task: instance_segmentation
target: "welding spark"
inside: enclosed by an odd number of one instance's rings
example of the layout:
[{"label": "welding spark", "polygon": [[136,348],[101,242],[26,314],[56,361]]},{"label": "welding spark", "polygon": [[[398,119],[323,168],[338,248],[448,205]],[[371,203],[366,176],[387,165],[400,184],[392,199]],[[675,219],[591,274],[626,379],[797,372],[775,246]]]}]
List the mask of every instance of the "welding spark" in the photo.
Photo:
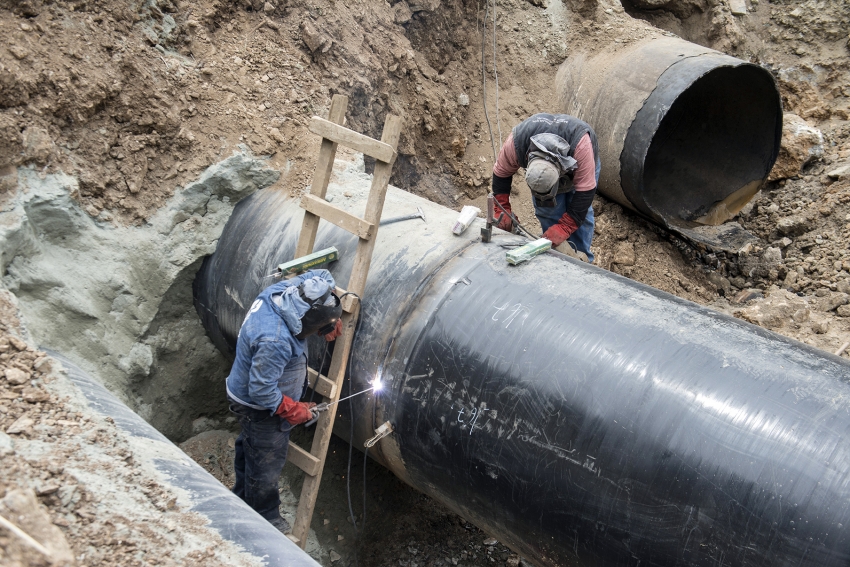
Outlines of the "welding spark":
[{"label": "welding spark", "polygon": [[383,386],[381,381],[380,378],[376,377],[371,383],[372,388],[371,389],[375,392],[377,392],[381,390]]}]

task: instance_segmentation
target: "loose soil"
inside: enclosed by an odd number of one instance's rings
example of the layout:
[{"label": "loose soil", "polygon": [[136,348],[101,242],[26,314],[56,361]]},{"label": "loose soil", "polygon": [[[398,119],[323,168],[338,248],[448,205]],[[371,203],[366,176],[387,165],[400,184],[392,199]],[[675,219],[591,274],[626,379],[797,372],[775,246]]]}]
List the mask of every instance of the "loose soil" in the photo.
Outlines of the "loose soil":
[{"label": "loose soil", "polygon": [[[493,8],[461,0],[339,3],[331,0],[223,1],[0,1],[0,208],[14,186],[16,166],[33,165],[46,172],[63,171],[81,179],[77,199],[91,216],[119,224],[144,224],[172,193],[243,142],[257,154],[271,154],[271,166],[283,172],[277,187],[296,196],[310,184],[318,143],[306,128],[310,115],[326,115],[332,94],[349,95],[347,126],[378,138],[387,113],[402,116],[404,126],[392,184],[454,208],[484,202],[495,152],[514,124],[537,111],[558,111],[553,81],[559,64],[575,50],[608,41],[625,15],[616,3],[573,0],[499,0],[495,6],[497,93],[493,57]],[[732,15],[728,3],[717,0],[633,0],[624,4],[626,13],[683,38],[765,66],[777,80],[785,109],[823,134],[822,152],[774,177],[736,219],[762,242],[737,255],[707,254],[658,229],[623,207],[597,196],[596,265],[668,292],[712,307],[831,352],[850,340],[850,90],[847,28],[850,6],[842,1],[790,3],[748,0],[745,15]],[[34,420],[30,428],[9,436],[23,444],[52,443],[55,450],[36,460],[0,455],[0,514],[35,498],[41,515],[33,524],[58,526],[79,564],[165,564],[218,563],[213,548],[175,544],[174,522],[190,534],[194,521],[160,509],[169,499],[153,486],[139,498],[137,511],[108,511],[103,499],[69,472],[80,466],[79,444],[98,446],[116,462],[102,474],[144,488],[109,424],[82,419],[73,402],[50,390],[50,375],[38,367],[42,354],[16,342],[23,334],[11,303],[0,301],[0,367],[29,373],[31,382],[16,384],[0,380],[0,431],[25,418]],[[347,445],[336,439],[314,525],[322,547],[320,561],[330,565],[332,549],[348,564],[357,549],[359,564],[415,566],[517,564],[519,559],[466,522],[404,486],[375,464],[368,466],[367,528],[358,540],[346,517]],[[229,432],[209,433],[183,447],[226,484],[232,482]],[[44,559],[14,542],[0,529],[3,564],[41,565]],[[513,196],[520,221],[537,231],[525,183],[516,181]],[[482,23],[486,17],[491,26],[485,41],[487,93],[481,92]],[[298,475],[288,467],[281,484],[285,495],[298,488]],[[362,454],[355,453],[350,481],[361,487]]]}]

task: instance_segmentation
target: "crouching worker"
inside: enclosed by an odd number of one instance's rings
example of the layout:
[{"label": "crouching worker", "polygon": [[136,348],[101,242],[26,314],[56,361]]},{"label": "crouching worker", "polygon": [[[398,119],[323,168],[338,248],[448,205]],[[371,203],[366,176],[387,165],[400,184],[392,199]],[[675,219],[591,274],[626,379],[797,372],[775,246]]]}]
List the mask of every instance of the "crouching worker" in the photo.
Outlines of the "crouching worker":
[{"label": "crouching worker", "polygon": [[233,492],[284,534],[290,530],[288,522],[280,516],[278,483],[287,455],[290,431],[294,426],[308,421],[314,416],[310,409],[317,404],[300,401],[306,389],[307,357],[306,336],[318,333],[330,342],[341,334],[341,307],[339,298],[333,293],[335,283],[328,270],[313,270],[296,277],[273,284],[260,293],[251,306],[242,324],[237,341],[235,361],[226,382],[228,401],[241,426],[241,433],[235,443],[235,483]]}]

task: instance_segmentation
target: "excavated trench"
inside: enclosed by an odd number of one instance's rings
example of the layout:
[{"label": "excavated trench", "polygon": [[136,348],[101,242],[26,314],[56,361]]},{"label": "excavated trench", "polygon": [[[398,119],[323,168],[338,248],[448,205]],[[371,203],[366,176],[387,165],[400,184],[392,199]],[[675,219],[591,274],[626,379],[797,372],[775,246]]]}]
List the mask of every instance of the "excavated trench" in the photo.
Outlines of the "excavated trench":
[{"label": "excavated trench", "polygon": [[[843,518],[844,508],[823,512],[816,503],[843,498],[839,485],[821,480],[842,470],[840,457],[817,469],[804,441],[838,431],[847,418],[833,403],[847,394],[836,385],[832,402],[808,388],[795,390],[795,402],[807,408],[796,424],[785,419],[782,387],[802,388],[803,376],[846,373],[846,366],[776,337],[716,320],[714,315],[608,275],[547,256],[540,265],[583,287],[589,277],[611,297],[649,301],[648,311],[669,309],[680,337],[697,321],[739,333],[740,347],[748,338],[778,350],[798,371],[773,383],[738,359],[733,366],[752,379],[751,397],[774,394],[766,408],[751,409],[728,386],[741,376],[714,383],[700,373],[689,383],[677,382],[678,361],[645,392],[661,406],[621,407],[593,388],[623,387],[622,377],[646,378],[660,362],[644,360],[625,343],[647,331],[639,325],[609,345],[603,337],[621,322],[620,316],[600,317],[597,340],[572,338],[612,363],[607,386],[589,381],[600,369],[572,352],[562,357],[584,380],[548,382],[525,373],[556,347],[542,343],[528,354],[499,362],[499,342],[489,333],[477,342],[472,337],[505,308],[509,321],[526,322],[531,311],[565,309],[557,294],[532,308],[512,294],[492,303],[481,298],[497,292],[469,285],[493,277],[506,277],[502,291],[522,283],[531,297],[539,292],[532,284],[546,275],[506,276],[495,255],[474,249],[474,243],[440,236],[441,223],[422,228],[421,249],[386,252],[376,272],[399,286],[382,288],[364,310],[364,355],[353,362],[354,384],[383,371],[394,388],[378,415],[399,424],[399,439],[384,444],[376,456],[401,478],[502,539],[539,564],[556,565],[573,549],[576,536],[587,542],[579,555],[586,561],[620,564],[639,555],[655,565],[677,564],[685,552],[694,565],[758,548],[764,560],[826,565],[847,561],[846,539],[828,524]],[[280,175],[245,149],[208,169],[199,180],[182,189],[143,227],[119,227],[90,218],[73,199],[79,183],[73,177],[20,168],[16,201],[5,209],[0,238],[5,285],[15,295],[33,338],[79,364],[81,373],[98,377],[125,404],[172,441],[181,441],[204,429],[230,428],[220,387],[229,359],[214,348],[192,307],[193,303],[219,348],[226,352],[246,304],[261,286],[260,275],[288,253],[289,240],[274,240],[274,255],[255,262],[242,287],[224,277],[206,285],[213,302],[192,295],[192,280],[210,275],[208,261],[237,202],[272,185]],[[673,230],[692,231],[740,209],[765,179],[778,150],[781,117],[775,85],[764,70],[680,41],[607,54],[606,74],[585,81],[580,57],[566,62],[558,79],[565,108],[611,134],[602,147],[604,168],[600,189],[610,198]],[[746,446],[762,438],[761,452],[739,452],[767,462],[810,490],[809,497],[768,486],[766,477],[735,457],[721,455],[724,445],[709,432],[726,418],[731,440]],[[546,415],[562,415],[558,424],[538,423],[496,407],[525,397],[523,412],[544,406]],[[531,324],[519,342],[509,333],[501,339],[518,348],[558,329],[551,317]],[[609,97],[604,84],[627,68],[635,73],[634,92]],[[337,201],[356,208],[363,174],[350,172],[346,185],[337,188]],[[470,412],[491,412],[475,439],[460,418],[451,420],[456,406]],[[440,381],[416,380],[433,373],[436,360],[451,360],[456,374],[443,376],[448,394],[439,393]],[[693,473],[689,485],[660,494],[657,479],[676,479],[686,469]],[[665,337],[672,361],[688,346],[698,351],[707,344]],[[749,526],[732,536],[716,529],[726,513]],[[628,468],[627,446],[645,456],[647,477]],[[817,429],[810,415],[832,410],[835,427],[827,432]],[[669,524],[662,533],[653,531],[651,507],[663,506]],[[427,310],[457,299],[455,315],[429,319]],[[387,213],[404,213],[413,198],[396,192]],[[646,415],[659,409],[676,415],[672,429]],[[549,469],[546,478],[527,477],[529,458]],[[773,509],[773,496],[791,502],[800,517]],[[358,441],[371,434],[374,423],[363,419],[354,423]],[[424,280],[440,288],[411,303]],[[753,136],[726,143],[744,122]],[[732,348],[707,362],[726,369]],[[716,440],[702,461],[687,452]],[[341,235],[325,226],[320,238],[337,244]],[[786,468],[795,451],[812,463]],[[289,237],[295,225],[291,212],[280,216]],[[430,204],[433,218],[448,221],[451,214]],[[273,193],[267,190],[239,207],[245,210]],[[530,488],[539,484],[565,497],[556,499]],[[576,475],[553,467],[560,460],[574,465]],[[795,444],[781,444],[785,429],[796,432]],[[388,304],[398,309],[392,325],[384,318]],[[505,444],[501,430],[523,429]],[[733,435],[744,419],[751,437]],[[685,435],[696,419],[706,430]],[[249,225],[259,238],[273,231]],[[723,474],[725,484],[699,480]],[[373,406],[357,407],[357,415],[368,416]],[[569,389],[585,392],[574,399],[563,393]],[[526,503],[521,514],[512,506],[518,499]],[[677,538],[686,531],[694,537],[683,544]],[[473,384],[482,377],[494,380],[488,385]],[[694,411],[694,399],[710,414]],[[609,448],[603,437],[620,439]],[[736,168],[716,167],[734,160]],[[742,84],[748,98],[737,97]],[[680,51],[693,50],[682,62]]]}]

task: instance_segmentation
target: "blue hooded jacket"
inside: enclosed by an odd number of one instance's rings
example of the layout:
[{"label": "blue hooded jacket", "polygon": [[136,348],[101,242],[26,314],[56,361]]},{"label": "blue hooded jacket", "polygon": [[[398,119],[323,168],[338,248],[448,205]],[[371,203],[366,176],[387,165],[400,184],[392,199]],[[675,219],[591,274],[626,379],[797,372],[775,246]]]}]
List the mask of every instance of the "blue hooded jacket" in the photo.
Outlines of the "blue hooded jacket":
[{"label": "blue hooded jacket", "polygon": [[[328,270],[312,270],[288,280],[275,283],[261,292],[251,306],[242,324],[237,341],[235,360],[226,382],[227,393],[235,401],[255,409],[267,409],[273,414],[279,406],[284,394],[298,401],[301,394],[306,370],[305,358],[307,341],[294,338],[301,330],[301,319],[310,306],[298,295],[298,287],[304,282],[303,292],[310,299],[315,299],[334,287],[334,281]],[[297,367],[305,367],[299,373],[292,372]]]}]

